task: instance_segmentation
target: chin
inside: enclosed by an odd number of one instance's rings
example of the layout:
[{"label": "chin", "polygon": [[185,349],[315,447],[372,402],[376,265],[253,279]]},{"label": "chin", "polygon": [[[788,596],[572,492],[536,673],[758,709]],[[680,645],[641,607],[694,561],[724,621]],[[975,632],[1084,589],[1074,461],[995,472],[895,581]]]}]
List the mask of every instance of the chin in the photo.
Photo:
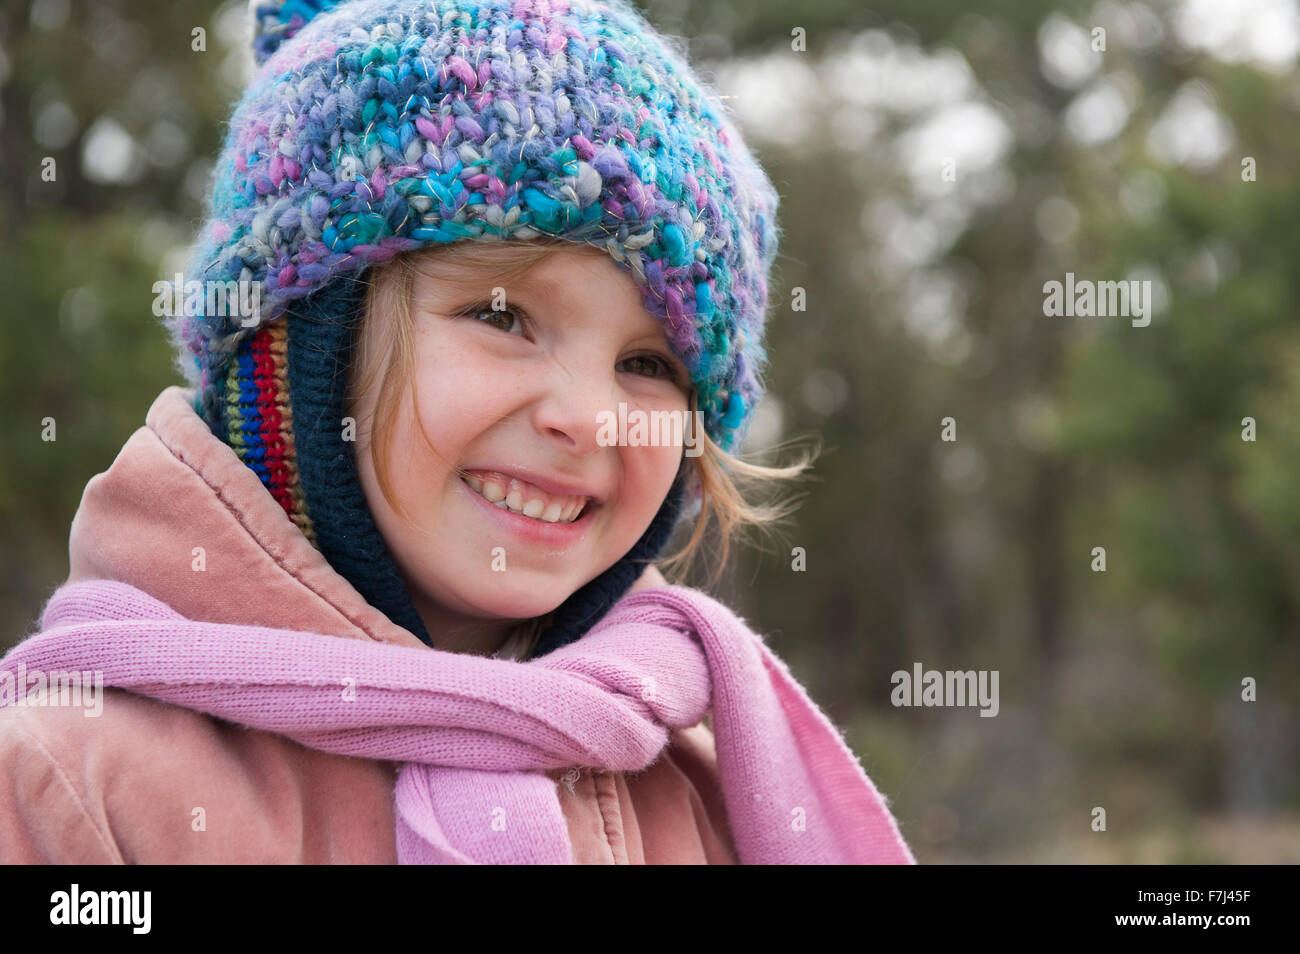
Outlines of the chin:
[{"label": "chin", "polygon": [[552,585],[543,587],[529,585],[528,580],[521,580],[513,585],[504,580],[485,589],[480,598],[474,601],[481,611],[491,616],[510,619],[529,619],[547,614],[559,607],[576,588]]}]

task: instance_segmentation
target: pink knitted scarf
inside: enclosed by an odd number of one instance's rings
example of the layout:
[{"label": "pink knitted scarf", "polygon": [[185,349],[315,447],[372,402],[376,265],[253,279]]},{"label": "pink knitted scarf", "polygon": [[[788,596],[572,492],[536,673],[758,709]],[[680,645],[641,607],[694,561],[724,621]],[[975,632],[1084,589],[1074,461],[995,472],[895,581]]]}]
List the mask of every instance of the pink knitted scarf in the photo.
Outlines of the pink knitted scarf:
[{"label": "pink knitted scarf", "polygon": [[669,727],[693,727],[711,710],[726,811],[741,864],[916,863],[883,799],[837,731],[775,654],[730,609],[695,589],[667,585],[626,596],[582,639],[539,659],[520,662],[295,631],[188,620],[147,594],[121,582],[91,581],[61,586],[46,604],[39,631],[0,659],[0,670],[98,671],[108,685],[257,729],[275,732],[322,751],[403,763],[396,786],[397,851],[400,864],[572,863],[570,842],[550,769],[575,766],[635,772],[654,762],[667,743]]}]

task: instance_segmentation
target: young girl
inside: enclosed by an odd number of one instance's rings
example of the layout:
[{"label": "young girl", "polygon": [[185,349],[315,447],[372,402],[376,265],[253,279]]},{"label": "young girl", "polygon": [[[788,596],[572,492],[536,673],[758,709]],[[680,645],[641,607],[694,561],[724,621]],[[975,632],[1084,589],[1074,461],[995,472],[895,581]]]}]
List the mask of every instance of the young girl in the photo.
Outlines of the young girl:
[{"label": "young girl", "polygon": [[[734,459],[761,390],[768,273],[777,249],[776,194],[724,112],[669,43],[626,5],[575,0],[288,0],[253,3],[258,73],[234,111],[174,337],[192,387],[165,389],[108,471],[90,480],[71,529],[71,576],[44,608],[41,627],[0,663],[0,860],[8,862],[652,863],[913,862],[891,813],[841,738],[770,649],[732,612],[698,590],[669,584],[654,564],[682,516],[696,519],[691,539],[670,565],[685,566],[715,520],[723,546],[736,522],[768,522],[779,511],[746,505],[731,477],[789,478],[807,465],[771,470]],[[246,314],[215,308],[210,284],[245,283],[259,306]],[[675,441],[609,422],[679,422]],[[71,673],[99,711],[75,704]]]}]

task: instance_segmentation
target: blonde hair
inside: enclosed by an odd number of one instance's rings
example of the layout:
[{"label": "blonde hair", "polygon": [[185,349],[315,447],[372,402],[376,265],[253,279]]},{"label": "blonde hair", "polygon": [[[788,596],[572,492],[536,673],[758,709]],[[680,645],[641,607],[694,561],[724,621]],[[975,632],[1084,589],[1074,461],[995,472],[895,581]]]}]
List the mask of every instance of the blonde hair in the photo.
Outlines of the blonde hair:
[{"label": "blonde hair", "polygon": [[[407,395],[415,408],[414,341],[410,304],[416,270],[474,290],[502,285],[518,278],[558,249],[578,250],[596,256],[609,255],[603,247],[545,239],[525,242],[459,242],[405,253],[371,269],[346,400],[349,414],[378,385],[373,420],[358,424],[371,427],[370,455],[384,500],[409,524],[415,526],[394,494],[386,464],[399,402]],[[684,457],[677,476],[693,482],[699,493],[700,513],[689,538],[680,550],[657,565],[669,582],[684,582],[703,550],[710,525],[716,522],[718,549],[707,585],[716,585],[725,568],[733,537],[741,530],[755,529],[771,537],[797,508],[799,497],[751,504],[749,495],[803,476],[820,452],[820,442],[788,466],[768,466],[724,452],[702,429],[694,429],[701,452],[698,457]],[[499,655],[528,658],[554,614],[520,623]],[[692,387],[689,396],[690,420],[697,420],[698,394]],[[420,433],[427,446],[441,458],[421,426]],[[374,321],[373,316],[383,313],[390,320]],[[456,270],[439,275],[443,267]]]}]

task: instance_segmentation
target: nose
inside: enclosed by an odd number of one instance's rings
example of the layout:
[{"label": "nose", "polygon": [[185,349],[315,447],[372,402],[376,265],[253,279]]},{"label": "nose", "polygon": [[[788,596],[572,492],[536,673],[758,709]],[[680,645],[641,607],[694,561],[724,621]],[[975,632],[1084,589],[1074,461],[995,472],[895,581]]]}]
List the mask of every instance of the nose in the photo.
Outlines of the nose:
[{"label": "nose", "polygon": [[536,404],[533,413],[533,425],[551,440],[559,443],[568,454],[581,457],[588,456],[600,450],[601,412],[617,413],[619,396],[612,366],[603,372],[592,364],[563,363],[551,361],[540,399]]}]

